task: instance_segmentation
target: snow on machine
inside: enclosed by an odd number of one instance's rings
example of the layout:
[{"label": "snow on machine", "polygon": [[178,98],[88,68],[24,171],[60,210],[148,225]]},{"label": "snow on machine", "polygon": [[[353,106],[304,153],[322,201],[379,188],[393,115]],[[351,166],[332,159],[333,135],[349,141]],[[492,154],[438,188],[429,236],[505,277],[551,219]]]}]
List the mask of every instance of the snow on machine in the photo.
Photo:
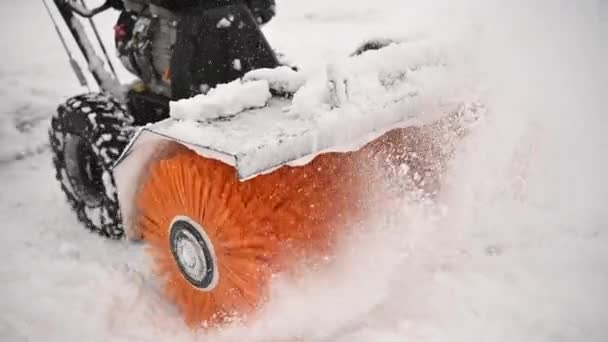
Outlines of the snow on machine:
[{"label": "snow on machine", "polygon": [[[196,2],[135,0],[107,1],[99,8],[88,9],[81,0],[53,0],[101,91],[76,96],[61,104],[52,119],[50,138],[57,178],[79,220],[89,229],[109,238],[144,239],[168,298],[178,306],[190,326],[217,325],[235,317],[253,317],[267,298],[271,276],[330,256],[343,232],[382,206],[382,199],[390,192],[416,189],[432,196],[439,186],[440,176],[451,150],[451,137],[462,134],[461,118],[472,107],[465,105],[443,81],[449,68],[440,48],[424,41],[410,42],[375,41],[364,44],[355,53],[316,72],[304,73],[281,63],[258,27],[274,16],[274,0]],[[90,41],[82,18],[92,21],[93,15],[112,7],[122,11],[115,28],[116,49],[125,67],[140,78],[136,83],[121,85],[100,39],[98,48]],[[61,35],[76,73],[83,86],[88,82]]]}]

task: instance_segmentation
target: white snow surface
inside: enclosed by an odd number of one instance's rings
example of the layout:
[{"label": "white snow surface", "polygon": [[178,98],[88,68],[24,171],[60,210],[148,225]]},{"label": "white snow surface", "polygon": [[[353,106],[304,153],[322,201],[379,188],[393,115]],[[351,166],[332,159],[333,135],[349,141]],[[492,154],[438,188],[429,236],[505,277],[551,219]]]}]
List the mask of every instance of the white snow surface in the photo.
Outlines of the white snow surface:
[{"label": "white snow surface", "polygon": [[[0,68],[0,177],[3,189],[0,195],[0,259],[0,341],[479,341],[608,341],[608,211],[608,182],[606,96],[608,92],[608,7],[605,0],[542,0],[536,1],[462,0],[382,0],[372,1],[338,0],[278,1],[278,17],[264,29],[270,42],[306,71],[322,68],[348,54],[366,38],[390,36],[408,40],[431,37],[443,43],[445,57],[465,67],[445,81],[459,83],[463,77],[476,79],[483,88],[482,99],[489,111],[459,147],[449,167],[439,199],[431,204],[391,198],[385,209],[348,236],[331,269],[309,272],[298,279],[276,279],[271,300],[255,323],[208,332],[191,332],[182,322],[178,311],[164,299],[142,244],[104,241],[84,231],[68,208],[55,180],[45,142],[49,115],[62,100],[85,89],[80,90],[39,1],[0,1],[0,36],[4,46]],[[110,12],[100,18],[101,29],[110,38],[114,17]]]}]

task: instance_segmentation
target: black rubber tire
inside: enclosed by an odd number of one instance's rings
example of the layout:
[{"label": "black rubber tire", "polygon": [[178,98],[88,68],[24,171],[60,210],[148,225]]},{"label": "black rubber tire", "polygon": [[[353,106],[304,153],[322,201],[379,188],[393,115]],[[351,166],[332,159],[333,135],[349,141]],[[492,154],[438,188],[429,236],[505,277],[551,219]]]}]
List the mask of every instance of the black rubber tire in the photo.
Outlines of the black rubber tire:
[{"label": "black rubber tire", "polygon": [[112,169],[115,162],[129,142],[132,132],[133,119],[122,104],[107,94],[99,93],[91,93],[73,97],[58,107],[57,112],[52,118],[49,136],[56,176],[69,203],[86,228],[108,238],[118,239],[123,237],[124,233]]}]

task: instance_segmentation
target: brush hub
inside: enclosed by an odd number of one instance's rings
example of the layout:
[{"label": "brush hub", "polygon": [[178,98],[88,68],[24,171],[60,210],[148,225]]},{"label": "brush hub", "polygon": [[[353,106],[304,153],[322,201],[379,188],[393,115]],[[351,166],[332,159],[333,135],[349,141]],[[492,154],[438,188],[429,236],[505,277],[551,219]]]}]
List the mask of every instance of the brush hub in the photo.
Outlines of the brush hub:
[{"label": "brush hub", "polygon": [[175,261],[182,274],[190,284],[199,289],[205,291],[211,291],[217,284],[219,277],[217,263],[212,243],[202,226],[187,216],[176,216],[170,226],[170,239],[171,251]]}]

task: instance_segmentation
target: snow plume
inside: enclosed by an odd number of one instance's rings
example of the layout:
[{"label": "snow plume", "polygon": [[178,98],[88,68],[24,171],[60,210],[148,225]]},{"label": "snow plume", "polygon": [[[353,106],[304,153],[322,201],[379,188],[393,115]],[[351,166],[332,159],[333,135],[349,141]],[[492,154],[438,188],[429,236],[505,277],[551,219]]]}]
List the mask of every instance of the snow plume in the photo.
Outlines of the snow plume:
[{"label": "snow plume", "polygon": [[455,5],[435,3],[437,16],[446,19],[433,33],[451,43],[450,59],[460,61],[463,75],[474,75],[485,89],[483,101],[489,112],[458,146],[436,203],[416,203],[404,199],[387,203],[387,212],[360,229],[353,229],[331,270],[312,272],[300,280],[277,280],[274,297],[259,321],[250,327],[221,330],[218,339],[230,341],[245,336],[254,341],[401,341],[409,339],[420,341],[540,341],[607,340],[605,325],[608,280],[607,215],[603,207],[608,201],[606,143],[605,95],[608,82],[601,41],[602,33],[597,1],[483,1],[469,1],[449,21],[442,14]]}]

